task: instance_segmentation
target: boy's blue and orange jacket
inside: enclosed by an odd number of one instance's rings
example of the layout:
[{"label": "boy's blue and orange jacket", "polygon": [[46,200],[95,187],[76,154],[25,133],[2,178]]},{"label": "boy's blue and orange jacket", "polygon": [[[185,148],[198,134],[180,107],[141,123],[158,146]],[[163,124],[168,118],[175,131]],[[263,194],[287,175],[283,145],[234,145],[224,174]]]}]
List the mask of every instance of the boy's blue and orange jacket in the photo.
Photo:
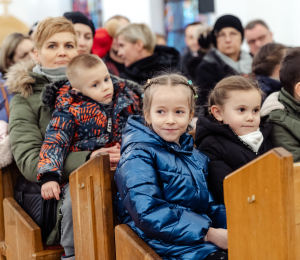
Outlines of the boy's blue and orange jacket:
[{"label": "boy's blue and orange jacket", "polygon": [[[43,183],[50,181],[55,181],[59,182],[62,174],[63,166],[64,161],[68,152],[85,151],[93,151],[105,147],[109,147],[121,142],[122,132],[129,116],[135,114],[139,114],[139,97],[128,87],[126,82],[114,82],[113,107],[109,113],[104,105],[97,102],[75,90],[68,83],[62,84],[61,82],[51,86],[49,86],[50,92],[56,94],[55,109],[52,115],[52,119],[49,123],[46,132],[45,139],[42,146],[39,157],[38,172],[38,179]],[[47,103],[44,98],[42,102]]]}]

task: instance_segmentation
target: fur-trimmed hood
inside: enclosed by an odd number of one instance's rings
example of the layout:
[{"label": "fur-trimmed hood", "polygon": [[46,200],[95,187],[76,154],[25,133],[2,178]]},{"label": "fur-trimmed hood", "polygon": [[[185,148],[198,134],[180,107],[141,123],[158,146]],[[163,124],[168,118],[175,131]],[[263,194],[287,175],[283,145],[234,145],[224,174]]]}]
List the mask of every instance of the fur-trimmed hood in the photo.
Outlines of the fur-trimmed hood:
[{"label": "fur-trimmed hood", "polygon": [[29,61],[27,62],[22,62],[15,64],[9,68],[7,73],[6,74],[6,84],[8,87],[8,92],[10,93],[17,94],[21,94],[21,96],[25,97],[25,98],[31,95],[33,91],[33,85],[35,84],[35,80],[30,73],[33,69],[35,65],[36,65],[34,61]]},{"label": "fur-trimmed hood", "polygon": [[279,92],[275,92],[271,94],[270,94],[264,102],[261,109],[261,117],[267,116],[268,115],[274,110],[282,110],[284,109],[284,105],[278,100],[279,94],[281,92],[277,91]]},{"label": "fur-trimmed hood", "polygon": [[7,132],[8,132],[8,126],[6,122],[2,120],[0,120],[0,169],[1,169],[7,166],[13,162],[13,157],[10,144],[9,141],[9,136]]},{"label": "fur-trimmed hood", "polygon": [[[6,74],[6,84],[8,88],[9,93],[13,93],[16,94],[20,93],[25,98],[31,95],[33,91],[33,86],[36,82],[36,76],[44,77],[32,72],[33,69],[36,65],[34,61],[29,61],[27,62],[21,62],[11,66]],[[142,87],[138,84],[130,80],[126,80],[128,87],[140,98],[143,92]],[[125,79],[120,78],[112,74],[111,76],[113,83],[119,81],[125,81]]]}]

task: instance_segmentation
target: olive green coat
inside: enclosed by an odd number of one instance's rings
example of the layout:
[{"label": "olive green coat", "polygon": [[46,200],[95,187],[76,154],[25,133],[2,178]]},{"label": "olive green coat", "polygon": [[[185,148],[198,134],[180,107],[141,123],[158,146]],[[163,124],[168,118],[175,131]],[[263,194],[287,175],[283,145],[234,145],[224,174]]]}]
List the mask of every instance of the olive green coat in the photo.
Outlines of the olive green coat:
[{"label": "olive green coat", "polygon": [[269,98],[267,98],[263,106],[262,111],[263,112],[264,107],[277,107],[277,109],[271,111],[268,116],[268,121],[273,124],[273,129],[271,133],[272,140],[274,147],[283,147],[293,155],[293,162],[300,162],[300,102],[298,101],[282,88],[279,93],[278,100],[273,100],[271,104]]},{"label": "olive green coat", "polygon": [[[32,72],[32,70],[35,64],[31,62],[27,63],[20,63],[12,66],[7,74],[7,83],[9,91],[15,94],[10,103],[9,135],[13,155],[20,172],[30,181],[37,182],[37,168],[39,160],[39,154],[44,139],[47,126],[52,117],[52,110],[45,108],[41,101],[41,96],[46,84],[50,83],[46,77]],[[63,182],[68,180],[70,174],[77,168],[86,162],[90,152],[85,151],[81,152],[75,152],[68,155],[64,163],[64,169],[61,181]],[[48,246],[60,242],[60,229],[61,217],[58,210],[61,204],[60,199],[57,209],[57,223],[54,229],[49,236],[46,243]]]}]

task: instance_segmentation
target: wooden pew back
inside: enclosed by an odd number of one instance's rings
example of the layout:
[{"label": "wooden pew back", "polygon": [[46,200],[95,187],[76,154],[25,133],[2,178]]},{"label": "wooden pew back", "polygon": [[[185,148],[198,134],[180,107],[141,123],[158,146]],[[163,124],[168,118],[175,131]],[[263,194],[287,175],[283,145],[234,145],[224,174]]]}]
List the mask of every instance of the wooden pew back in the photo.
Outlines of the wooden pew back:
[{"label": "wooden pew back", "polygon": [[296,252],[296,240],[298,236],[296,234],[295,224],[296,216],[294,192],[294,181],[293,160],[292,155],[282,148],[276,148],[248,164],[226,177],[224,184],[225,203],[227,215],[229,259],[258,260],[262,259],[267,260],[291,260],[300,259]]},{"label": "wooden pew back", "polygon": [[0,223],[1,253],[0,260],[26,260],[37,259],[35,260],[48,259],[59,260],[63,251],[62,249],[54,250],[44,250],[41,235],[41,230],[13,198],[14,197],[13,190],[15,186],[17,177],[21,174],[14,163],[0,170]]},{"label": "wooden pew back", "polygon": [[90,160],[71,174],[69,180],[72,205],[74,233],[75,251],[77,260],[83,260],[87,259],[96,260],[100,259],[111,260],[115,259],[114,221],[113,212],[112,186],[114,171],[110,173],[110,166],[109,155],[106,153],[101,153]]}]

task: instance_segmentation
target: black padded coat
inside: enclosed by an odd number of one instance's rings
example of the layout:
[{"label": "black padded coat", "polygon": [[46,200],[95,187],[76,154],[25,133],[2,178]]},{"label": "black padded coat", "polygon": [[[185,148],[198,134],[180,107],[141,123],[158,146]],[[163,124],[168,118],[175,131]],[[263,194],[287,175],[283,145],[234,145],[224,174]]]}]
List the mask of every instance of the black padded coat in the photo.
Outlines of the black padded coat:
[{"label": "black padded coat", "polygon": [[207,180],[209,189],[213,196],[216,203],[224,203],[223,186],[223,181],[227,175],[238,169],[273,148],[270,136],[272,125],[268,124],[268,123],[260,125],[260,131],[262,132],[264,139],[258,152],[254,152],[250,146],[242,141],[230,127],[228,124],[220,124],[207,115],[208,116],[200,116],[197,123],[195,138],[195,142],[199,150],[203,153],[208,156],[210,160],[209,164],[208,178]]}]

